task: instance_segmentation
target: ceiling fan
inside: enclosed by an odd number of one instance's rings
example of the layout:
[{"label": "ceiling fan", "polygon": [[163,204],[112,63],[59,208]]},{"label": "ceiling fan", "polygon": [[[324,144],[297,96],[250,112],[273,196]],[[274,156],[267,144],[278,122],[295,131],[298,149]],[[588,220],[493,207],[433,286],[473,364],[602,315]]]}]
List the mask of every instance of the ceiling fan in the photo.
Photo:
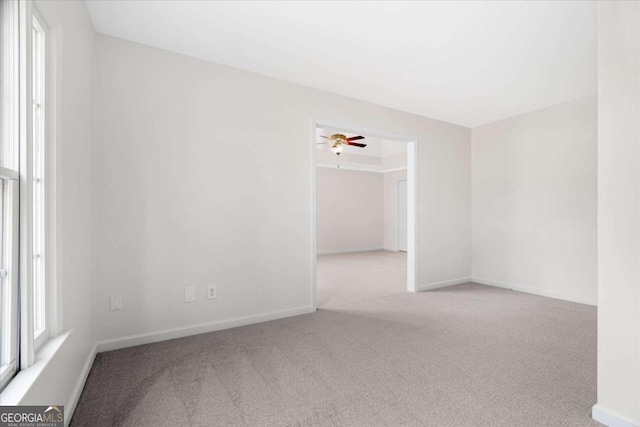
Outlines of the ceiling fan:
[{"label": "ceiling fan", "polygon": [[[367,146],[367,144],[352,142],[355,141],[365,139],[365,137],[360,135],[347,138],[344,134],[335,134],[330,136],[326,136],[320,135],[321,138],[327,139],[327,141],[316,143],[319,144],[331,144],[330,150],[338,156],[342,153],[347,145],[356,147],[363,148]],[[339,169],[339,164],[337,166]]]}]

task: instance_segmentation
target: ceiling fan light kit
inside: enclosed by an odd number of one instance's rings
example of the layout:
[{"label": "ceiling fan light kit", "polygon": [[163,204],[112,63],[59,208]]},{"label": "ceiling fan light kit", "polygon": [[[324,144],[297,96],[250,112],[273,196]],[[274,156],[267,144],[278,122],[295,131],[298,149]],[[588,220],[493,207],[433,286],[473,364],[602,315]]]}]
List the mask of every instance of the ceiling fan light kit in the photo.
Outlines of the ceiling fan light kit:
[{"label": "ceiling fan light kit", "polygon": [[332,152],[338,155],[342,153],[344,150],[344,146],[340,143],[335,143],[330,149]]}]

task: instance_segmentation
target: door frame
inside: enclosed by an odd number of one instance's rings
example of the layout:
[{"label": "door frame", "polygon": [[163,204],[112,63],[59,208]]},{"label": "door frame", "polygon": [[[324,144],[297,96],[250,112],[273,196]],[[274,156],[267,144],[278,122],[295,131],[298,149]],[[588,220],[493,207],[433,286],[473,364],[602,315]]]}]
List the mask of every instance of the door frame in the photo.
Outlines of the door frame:
[{"label": "door frame", "polygon": [[311,303],[313,311],[317,311],[317,164],[316,131],[317,127],[336,128],[349,133],[362,134],[407,143],[407,292],[418,292],[419,287],[418,244],[418,216],[419,212],[418,193],[419,139],[414,135],[404,134],[323,119],[312,118],[310,129],[311,171],[311,274]]},{"label": "door frame", "polygon": [[[395,189],[396,191],[395,199],[396,203],[396,207],[395,211],[396,217],[396,225],[395,223],[396,231],[396,248],[398,252],[401,252],[400,247],[400,234],[398,230],[400,229],[399,224],[400,226],[401,215],[399,215],[400,211],[401,203],[399,203],[399,187],[401,182],[407,182],[407,193],[406,197],[407,199],[407,203],[406,207],[407,215],[408,216],[408,179],[402,179],[396,181]],[[408,217],[406,226],[408,231]],[[408,251],[408,240],[407,242],[407,253]]]}]

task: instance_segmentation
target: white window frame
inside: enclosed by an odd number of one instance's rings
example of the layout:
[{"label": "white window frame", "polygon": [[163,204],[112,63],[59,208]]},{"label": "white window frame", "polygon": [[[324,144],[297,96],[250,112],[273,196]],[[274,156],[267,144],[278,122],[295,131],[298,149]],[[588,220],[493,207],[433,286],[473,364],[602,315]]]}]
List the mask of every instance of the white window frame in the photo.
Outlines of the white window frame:
[{"label": "white window frame", "polygon": [[46,178],[48,170],[46,163],[47,145],[46,119],[47,115],[46,74],[48,70],[47,63],[47,36],[44,21],[37,8],[33,8],[32,19],[32,38],[31,42],[32,50],[32,72],[31,76],[32,100],[31,170],[31,185],[28,189],[32,204],[31,220],[32,244],[31,262],[33,297],[32,305],[34,336],[34,347],[36,352],[50,336],[50,327],[49,314],[52,308],[47,306],[49,299],[47,270],[48,252],[46,247],[48,227],[45,223],[48,206],[46,200],[48,179]]},{"label": "white window frame", "polygon": [[8,303],[7,310],[2,311],[2,327],[10,326],[9,330],[4,330],[0,344],[0,387],[1,390],[19,370],[19,312],[18,308],[19,280],[19,179],[19,139],[20,131],[19,116],[20,112],[19,101],[20,96],[19,83],[20,79],[19,18],[19,4],[15,3],[2,3],[2,14],[3,24],[1,38],[6,41],[1,70],[2,74],[2,109],[3,115],[2,138],[11,143],[2,147],[2,161],[0,165],[0,204],[6,209],[0,209],[0,225],[2,229],[0,251],[0,289],[3,301]]},{"label": "white window frame", "polygon": [[[55,87],[57,83],[56,61],[53,54],[57,37],[55,22],[45,2],[37,1],[20,1],[21,73],[20,113],[22,118],[20,122],[20,260],[20,369],[27,369],[35,363],[37,351],[48,341],[62,331],[60,309],[57,296],[58,272],[56,262],[57,252],[56,231],[57,227],[56,182],[56,147],[55,114],[56,106]],[[44,229],[44,251],[46,255],[43,266],[45,289],[44,303],[46,328],[36,337],[34,333],[34,274],[33,270],[34,248],[34,210],[33,195],[34,177],[33,92],[33,20],[37,20],[44,37],[43,61],[44,75],[44,90],[41,94],[42,109],[46,111],[42,125],[45,150],[43,169],[46,175],[40,178],[44,186],[44,214],[40,227]]]},{"label": "white window frame", "polygon": [[[0,390],[8,390],[15,402],[28,390],[28,385],[23,382],[12,383],[11,379],[34,364],[39,349],[62,332],[62,308],[58,298],[61,271],[57,263],[61,259],[56,234],[59,224],[57,191],[56,142],[56,115],[57,105],[56,88],[60,82],[54,53],[59,51],[57,44],[60,30],[46,2],[41,0],[3,1],[3,10],[13,15],[15,24],[10,26],[10,21],[3,21],[1,40],[8,41],[11,56],[3,56],[11,59],[2,65],[3,78],[10,74],[8,84],[3,83],[2,107],[8,121],[2,127],[3,139],[19,143],[10,150],[3,150],[2,155],[14,159],[9,163],[3,161],[0,167],[0,183],[5,189],[11,187],[11,192],[3,191],[3,204],[12,203],[11,215],[0,216],[3,238],[11,237],[11,250],[4,253],[0,250],[0,269],[8,273],[0,272],[1,291],[11,304],[11,310],[1,313],[11,326],[11,333],[2,335],[0,345],[11,348],[11,354],[5,358],[12,364],[0,365]],[[43,244],[39,246],[44,254],[42,272],[45,285],[44,308],[46,328],[34,338],[33,240],[34,234],[34,169],[33,146],[34,140],[33,87],[34,83],[33,66],[33,31],[35,18],[44,37],[43,60],[39,67],[44,69],[39,101],[46,110],[40,123],[44,152],[41,161],[40,179],[44,189],[43,208],[37,228],[42,232]],[[51,358],[52,352],[43,348],[39,358]],[[0,350],[0,357],[9,354]]]}]

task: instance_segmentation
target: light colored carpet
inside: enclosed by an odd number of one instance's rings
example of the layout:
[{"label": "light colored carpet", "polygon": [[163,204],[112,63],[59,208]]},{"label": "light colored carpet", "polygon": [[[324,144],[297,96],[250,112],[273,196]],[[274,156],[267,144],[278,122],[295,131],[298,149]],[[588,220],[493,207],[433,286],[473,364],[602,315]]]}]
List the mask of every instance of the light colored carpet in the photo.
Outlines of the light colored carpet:
[{"label": "light colored carpet", "polygon": [[317,256],[318,280],[318,308],[336,307],[345,304],[380,298],[400,293],[407,292],[407,254],[402,252],[379,251],[348,254]]},{"label": "light colored carpet", "polygon": [[475,284],[465,284],[417,294],[403,292],[325,309],[313,314],[98,354],[72,421],[73,426],[315,426],[582,426],[599,425],[590,419],[590,409],[596,400],[596,308]]}]

